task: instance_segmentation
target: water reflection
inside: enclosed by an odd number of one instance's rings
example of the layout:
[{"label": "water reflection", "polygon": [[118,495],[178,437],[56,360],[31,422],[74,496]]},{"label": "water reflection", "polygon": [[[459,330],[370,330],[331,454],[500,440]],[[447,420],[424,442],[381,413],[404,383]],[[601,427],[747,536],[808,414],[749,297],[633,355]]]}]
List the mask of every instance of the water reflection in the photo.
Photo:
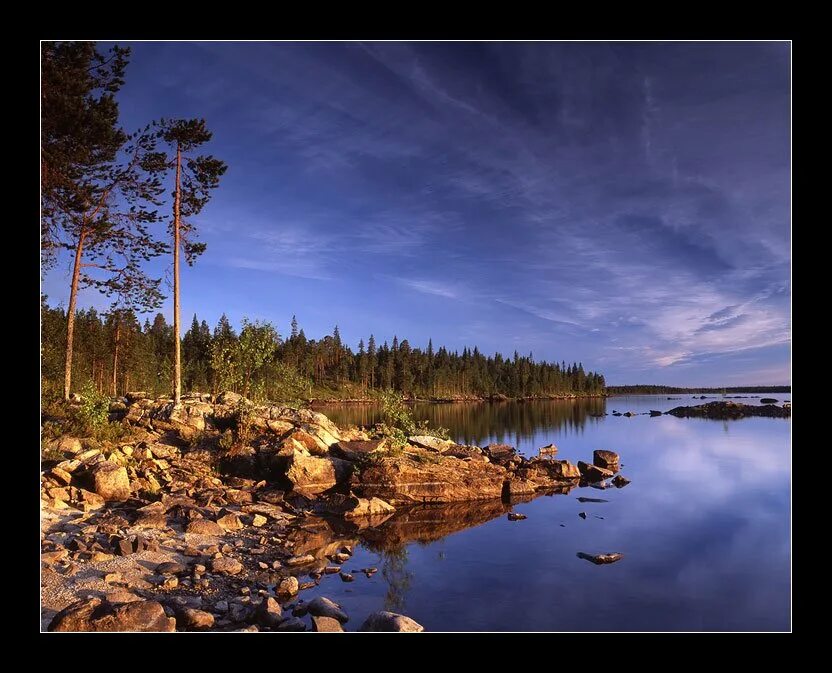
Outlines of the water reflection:
[{"label": "water reflection", "polygon": [[[465,444],[482,445],[491,441],[520,445],[544,428],[557,428],[566,433],[582,433],[588,423],[597,423],[606,412],[606,401],[603,397],[579,400],[570,400],[436,404],[415,404],[413,408],[414,418],[428,421],[431,426],[447,428],[458,442]],[[319,409],[339,425],[369,426],[381,420],[380,409],[377,405],[345,405],[324,405]]]},{"label": "water reflection", "polygon": [[[666,416],[591,417],[604,401],[597,401],[508,404],[437,405],[432,412],[446,427],[456,425],[455,438],[481,445],[502,438],[528,453],[553,441],[569,461],[591,460],[593,449],[608,448],[621,453],[623,474],[633,481],[627,487],[600,492],[588,488],[506,504],[498,500],[401,509],[389,518],[368,522],[322,521],[297,534],[298,546],[318,558],[339,545],[355,544],[354,568],[376,566],[385,571],[348,585],[329,578],[307,593],[332,597],[360,620],[372,610],[389,609],[410,615],[431,631],[786,630],[790,627],[790,423],[789,419],[751,418],[727,422]],[[607,399],[606,408],[638,413],[692,402],[652,397]],[[625,556],[615,564],[598,566],[577,558],[578,551],[593,554],[619,552]],[[372,422],[371,409],[354,407],[347,410]],[[529,517],[513,523],[504,515],[513,508]]]}]

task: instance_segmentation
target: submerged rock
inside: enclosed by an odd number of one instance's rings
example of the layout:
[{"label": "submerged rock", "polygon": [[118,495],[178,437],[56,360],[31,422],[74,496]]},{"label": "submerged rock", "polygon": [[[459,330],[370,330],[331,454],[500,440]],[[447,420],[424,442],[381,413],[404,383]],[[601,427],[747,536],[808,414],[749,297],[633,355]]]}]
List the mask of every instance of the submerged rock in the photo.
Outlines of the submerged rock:
[{"label": "submerged rock", "polygon": [[626,478],[621,475],[618,475],[612,479],[612,484],[617,488],[622,488],[632,482]]},{"label": "submerged rock", "polygon": [[511,521],[517,521],[527,519],[526,515],[520,513],[510,512],[507,516],[508,520]]}]

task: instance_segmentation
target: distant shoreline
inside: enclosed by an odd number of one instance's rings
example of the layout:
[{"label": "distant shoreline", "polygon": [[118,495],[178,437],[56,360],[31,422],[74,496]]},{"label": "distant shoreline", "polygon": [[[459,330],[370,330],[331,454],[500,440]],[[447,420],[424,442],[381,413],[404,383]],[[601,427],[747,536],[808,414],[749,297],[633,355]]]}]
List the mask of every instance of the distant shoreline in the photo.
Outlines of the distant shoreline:
[{"label": "distant shoreline", "polygon": [[[681,388],[637,386],[608,387],[605,394],[571,394],[517,397],[497,395],[488,397],[476,396],[435,397],[431,398],[405,398],[405,404],[440,404],[502,402],[521,402],[590,399],[599,399],[632,395],[695,394],[709,394],[719,396],[723,394],[746,393],[791,393],[791,386],[715,388]],[[373,398],[315,398],[307,401],[310,406],[325,406],[334,404],[357,405],[369,405],[380,404],[380,400]]]}]

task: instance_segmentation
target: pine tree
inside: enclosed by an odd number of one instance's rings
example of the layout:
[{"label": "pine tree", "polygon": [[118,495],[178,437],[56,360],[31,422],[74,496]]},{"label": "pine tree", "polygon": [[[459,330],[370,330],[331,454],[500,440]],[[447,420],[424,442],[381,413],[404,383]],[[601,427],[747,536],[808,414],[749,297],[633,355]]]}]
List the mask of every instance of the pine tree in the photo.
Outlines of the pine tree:
[{"label": "pine tree", "polygon": [[205,244],[195,241],[195,226],[192,221],[184,219],[198,215],[210,198],[210,191],[218,187],[220,178],[228,169],[224,162],[209,155],[187,156],[197,148],[211,140],[213,134],[207,130],[204,120],[200,119],[163,121],[158,138],[169,146],[171,154],[159,153],[158,157],[165,170],[174,170],[173,214],[170,225],[173,242],[174,341],[174,404],[179,405],[181,396],[180,299],[180,249],[184,251],[187,263],[191,266],[205,249]]},{"label": "pine tree", "polygon": [[67,400],[71,390],[77,296],[80,288],[93,287],[110,297],[118,297],[114,308],[135,308],[149,310],[159,306],[163,298],[159,290],[160,279],[152,279],[142,272],[140,263],[165,252],[165,244],[154,239],[147,226],[159,219],[155,209],[163,188],[155,172],[155,128],[152,124],[133,135],[127,135],[118,125],[118,107],[114,95],[122,85],[129,50],[113,47],[109,59],[96,50],[95,43],[42,43],[42,184],[43,190],[42,249],[49,258],[59,247],[71,251],[74,256],[67,321],[64,387],[64,396]]}]

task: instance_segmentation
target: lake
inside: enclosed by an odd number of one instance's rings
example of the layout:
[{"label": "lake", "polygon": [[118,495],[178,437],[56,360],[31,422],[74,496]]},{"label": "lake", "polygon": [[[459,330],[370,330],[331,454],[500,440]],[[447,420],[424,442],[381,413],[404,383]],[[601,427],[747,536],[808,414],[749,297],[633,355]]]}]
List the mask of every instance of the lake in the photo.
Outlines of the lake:
[{"label": "lake", "polygon": [[[756,418],[726,421],[658,416],[613,417],[611,411],[639,413],[707,402],[687,395],[647,395],[588,400],[415,405],[414,417],[448,428],[457,442],[482,445],[492,442],[510,443],[529,457],[540,447],[555,442],[559,458],[592,462],[593,449],[608,449],[621,454],[621,473],[633,481],[623,489],[574,488],[569,494],[544,496],[510,505],[492,501],[424,507],[400,513],[376,525],[362,524],[363,528],[330,522],[305,533],[314,545],[325,539],[331,544],[355,544],[355,555],[343,569],[379,568],[370,578],[358,572],[351,584],[326,575],[319,586],[303,593],[305,601],[322,594],[342,604],[353,618],[345,628],[356,630],[365,614],[382,609],[407,614],[432,631],[785,631],[790,630],[790,419]],[[377,406],[334,405],[319,408],[339,425],[370,424],[379,419]],[[580,553],[621,552],[624,559],[610,565],[595,565],[576,556]],[[528,515],[524,521],[508,521],[508,510]],[[786,402],[791,395],[759,394]],[[608,502],[579,502],[578,497],[602,499]],[[759,399],[747,398],[738,402],[759,404]]]}]

